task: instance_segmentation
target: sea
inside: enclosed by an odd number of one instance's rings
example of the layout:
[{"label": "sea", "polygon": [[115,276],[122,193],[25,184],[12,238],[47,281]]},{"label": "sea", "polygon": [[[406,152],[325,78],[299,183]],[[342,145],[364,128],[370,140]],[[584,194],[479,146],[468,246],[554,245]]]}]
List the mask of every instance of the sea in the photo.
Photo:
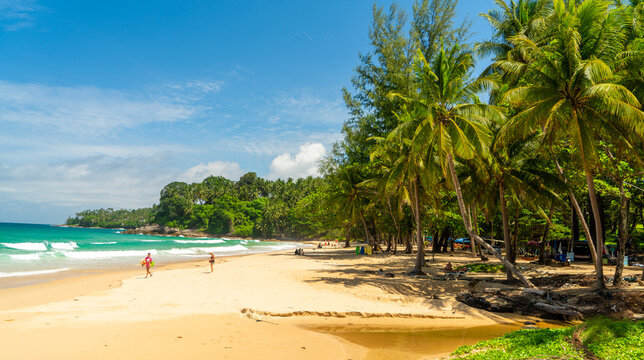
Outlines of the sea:
[{"label": "sea", "polygon": [[249,254],[291,249],[305,246],[297,243],[209,237],[195,238],[155,236],[139,234],[124,234],[122,229],[105,229],[62,227],[37,224],[0,223],[0,288],[20,286],[72,276],[116,269],[125,270],[140,268],[140,261],[150,252],[156,266],[201,259],[207,262],[210,251],[217,257]]}]

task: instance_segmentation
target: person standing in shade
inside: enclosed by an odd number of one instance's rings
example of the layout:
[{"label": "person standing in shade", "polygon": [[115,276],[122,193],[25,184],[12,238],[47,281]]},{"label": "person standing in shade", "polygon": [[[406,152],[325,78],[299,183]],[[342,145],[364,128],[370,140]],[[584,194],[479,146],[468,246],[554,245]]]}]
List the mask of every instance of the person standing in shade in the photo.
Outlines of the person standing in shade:
[{"label": "person standing in shade", "polygon": [[144,261],[146,269],[146,274],[145,278],[147,278],[149,276],[151,277],[152,275],[150,271],[152,261],[151,254],[152,253],[148,253]]},{"label": "person standing in shade", "polygon": [[213,253],[211,252],[210,251],[210,256],[209,261],[211,269],[211,274],[214,270],[213,268],[215,261],[215,257]]}]

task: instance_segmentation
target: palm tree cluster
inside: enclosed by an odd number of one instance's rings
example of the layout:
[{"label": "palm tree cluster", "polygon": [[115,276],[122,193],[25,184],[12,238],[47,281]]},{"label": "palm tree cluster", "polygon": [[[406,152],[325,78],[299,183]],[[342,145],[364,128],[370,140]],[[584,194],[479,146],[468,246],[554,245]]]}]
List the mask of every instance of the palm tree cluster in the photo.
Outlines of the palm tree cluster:
[{"label": "palm tree cluster", "polygon": [[[414,7],[414,21],[421,17],[432,26],[412,23],[409,37],[400,36],[404,14],[394,6],[388,16],[381,10],[374,11],[372,38],[375,49],[353,80],[358,94],[344,93],[353,120],[345,126],[345,138],[324,165],[331,190],[330,201],[348,234],[353,225],[358,225],[368,241],[374,244],[384,238],[396,245],[405,231],[414,234],[417,252],[413,273],[422,273],[426,233],[423,229],[440,229],[442,223],[458,217],[474,248],[483,248],[504,263],[509,278],[518,278],[527,288],[534,285],[515,268],[521,212],[528,211],[543,220],[545,227],[544,241],[553,225],[553,213],[562,213],[568,206],[583,230],[596,271],[598,289],[606,288],[603,269],[605,223],[598,186],[605,192],[604,181],[619,187],[623,206],[629,199],[623,189],[626,181],[642,182],[641,166],[644,129],[644,114],[641,107],[644,69],[643,25],[644,1],[575,0],[496,0],[496,8],[483,15],[494,30],[493,38],[470,47],[453,34],[465,34],[462,28],[453,31],[452,21],[455,1],[418,1]],[[499,213],[503,229],[504,255],[481,236],[478,218],[491,219]],[[623,257],[628,234],[628,207],[620,218],[618,256]],[[476,55],[492,56],[492,62],[479,77],[473,77]],[[606,167],[622,163],[631,170],[603,174]],[[434,230],[433,249],[441,236]],[[358,148],[370,158],[355,155]],[[510,229],[513,210],[515,231]],[[384,38],[380,29],[391,30]],[[397,26],[386,26],[395,19]]]}]

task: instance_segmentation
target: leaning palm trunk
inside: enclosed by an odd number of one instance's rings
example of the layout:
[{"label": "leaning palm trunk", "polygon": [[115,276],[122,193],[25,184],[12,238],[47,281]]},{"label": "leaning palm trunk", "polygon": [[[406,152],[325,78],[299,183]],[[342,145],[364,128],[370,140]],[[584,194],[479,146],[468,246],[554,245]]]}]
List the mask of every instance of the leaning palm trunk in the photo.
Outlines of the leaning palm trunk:
[{"label": "leaning palm trunk", "polygon": [[[472,253],[478,252],[479,258],[483,261],[487,261],[488,259],[484,256],[480,246],[477,246],[475,241],[471,239]],[[478,233],[479,230],[477,221],[477,211],[476,204],[473,208],[472,224],[474,232]]]},{"label": "leaning palm trunk", "polygon": [[[593,181],[593,177],[589,168],[585,168],[586,177],[589,195],[595,224],[596,242],[597,257],[595,259],[595,263],[597,279],[597,285],[599,290],[602,290],[606,288],[604,279],[602,262],[603,258],[603,238],[601,218]],[[592,237],[589,241],[592,241]]]},{"label": "leaning palm trunk", "polygon": [[[506,204],[505,199],[505,191],[502,179],[499,183],[499,187],[500,207],[502,215],[503,228],[504,242],[506,256],[506,260],[507,259],[511,258],[510,255],[512,251],[512,247],[510,241],[509,220],[507,212]],[[506,275],[508,281],[513,280],[512,271],[506,267]]]},{"label": "leaning palm trunk", "polygon": [[[593,242],[589,227],[582,212],[578,202],[572,191],[573,190],[568,189],[568,194],[573,207],[576,213],[585,235],[589,248],[592,260],[594,264],[598,283],[604,283],[603,274],[603,267],[601,263],[601,257],[598,257],[596,248]],[[567,183],[567,180],[564,176],[562,168],[559,164],[557,159],[555,159],[555,163],[559,176],[564,183]],[[593,188],[593,194],[594,192],[594,186]]]},{"label": "leaning palm trunk", "polygon": [[526,287],[535,288],[535,285],[533,284],[518,271],[515,266],[511,264],[508,260],[499,254],[495,249],[482,239],[479,235],[475,233],[466,215],[464,202],[459,181],[456,174],[453,158],[451,154],[447,154],[447,160],[453,185],[456,193],[460,212],[465,226],[470,238],[475,240],[483,247],[489,251],[505,265],[507,269],[510,269],[511,273],[521,281]]},{"label": "leaning palm trunk", "polygon": [[414,268],[412,272],[414,274],[421,275],[425,273],[422,271],[422,267],[424,264],[424,242],[422,238],[422,227],[420,217],[419,195],[418,190],[418,181],[414,181],[412,184],[413,188],[414,206],[415,209],[414,214],[416,222],[416,230],[417,250],[417,254]]},{"label": "leaning palm trunk", "polygon": [[618,287],[622,285],[622,276],[624,265],[625,247],[628,234],[627,218],[628,214],[628,201],[626,197],[623,184],[625,183],[620,179],[619,183],[620,199],[620,225],[619,232],[616,270],[615,270],[613,286]]}]

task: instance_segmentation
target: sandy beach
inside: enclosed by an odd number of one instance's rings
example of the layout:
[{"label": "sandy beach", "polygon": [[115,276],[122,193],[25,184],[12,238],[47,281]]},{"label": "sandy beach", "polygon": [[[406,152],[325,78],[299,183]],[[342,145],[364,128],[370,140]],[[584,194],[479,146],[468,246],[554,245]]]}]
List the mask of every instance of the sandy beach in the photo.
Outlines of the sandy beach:
[{"label": "sandy beach", "polygon": [[[412,264],[411,255],[380,254],[368,257],[355,255],[353,249],[306,249],[304,257],[288,251],[217,259],[213,274],[206,260],[155,267],[152,278],[144,279],[144,271],[133,266],[131,270],[72,278],[30,286],[0,290],[0,328],[3,357],[9,359],[176,359],[192,357],[231,359],[261,358],[266,359],[431,359],[447,354],[461,344],[446,344],[447,348],[405,350],[405,345],[380,346],[377,341],[365,340],[353,335],[370,328],[388,330],[395,336],[393,329],[415,329],[426,331],[465,329],[495,329],[502,333],[521,327],[526,318],[495,314],[469,307],[456,301],[453,295],[465,289],[468,281],[444,281],[405,276]],[[464,254],[443,256],[457,263],[475,260]],[[441,276],[441,261],[425,269],[435,276]],[[378,271],[382,267],[395,277],[388,277]],[[477,341],[474,335],[468,344]]]}]

